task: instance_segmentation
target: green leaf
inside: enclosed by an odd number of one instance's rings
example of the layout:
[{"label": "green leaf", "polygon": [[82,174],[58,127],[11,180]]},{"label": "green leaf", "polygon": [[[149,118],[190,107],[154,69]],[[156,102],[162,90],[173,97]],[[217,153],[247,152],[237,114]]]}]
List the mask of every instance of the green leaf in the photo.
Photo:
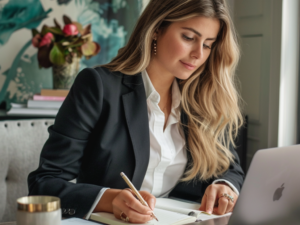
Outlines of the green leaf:
[{"label": "green leaf", "polygon": [[70,43],[71,44],[67,46],[72,48],[82,46],[84,42],[83,40],[77,40],[76,42]]},{"label": "green leaf", "polygon": [[81,36],[81,39],[88,41],[91,41],[92,43],[92,34],[90,33],[88,34],[84,34],[86,35]]},{"label": "green leaf", "polygon": [[65,26],[67,24],[71,24],[72,22],[72,21],[68,16],[64,15],[63,14],[63,19]]},{"label": "green leaf", "polygon": [[53,65],[51,61],[49,59],[49,55],[51,51],[53,44],[49,45],[46,45],[39,48],[38,47],[38,52],[37,56],[39,64],[39,66],[46,68],[48,68],[52,66]]},{"label": "green leaf", "polygon": [[54,45],[52,49],[51,48],[50,56],[50,60],[53,64],[58,65],[63,65],[65,62],[65,56],[64,56],[62,48],[59,45],[55,44]]},{"label": "green leaf", "polygon": [[62,30],[56,27],[48,27],[47,30],[52,33],[55,34],[59,35],[64,36],[64,34]]},{"label": "green leaf", "polygon": [[32,32],[32,36],[33,38],[36,34],[40,34],[39,33],[37,29],[33,29],[31,30]]},{"label": "green leaf", "polygon": [[73,38],[71,38],[70,43],[71,45],[81,43],[83,43],[83,39],[82,41],[81,38],[77,37]]},{"label": "green leaf", "polygon": [[48,29],[50,28],[46,25],[43,25],[41,32],[42,37],[43,36],[50,31]]},{"label": "green leaf", "polygon": [[87,34],[91,33],[91,24],[89,24],[82,30],[81,35],[83,36]]},{"label": "green leaf", "polygon": [[87,42],[85,43],[81,46],[82,54],[86,56],[94,55],[92,54],[96,51],[97,47],[95,43],[93,42]]},{"label": "green leaf", "polygon": [[59,28],[61,31],[61,26],[57,21],[54,17],[54,19],[55,27]]}]

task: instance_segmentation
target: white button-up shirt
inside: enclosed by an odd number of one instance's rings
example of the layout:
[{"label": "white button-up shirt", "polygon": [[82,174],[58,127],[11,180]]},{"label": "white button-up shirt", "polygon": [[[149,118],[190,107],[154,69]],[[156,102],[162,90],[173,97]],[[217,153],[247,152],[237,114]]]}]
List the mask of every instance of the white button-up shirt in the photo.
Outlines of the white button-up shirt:
[{"label": "white button-up shirt", "polygon": [[[185,145],[185,138],[181,136],[179,129],[182,129],[178,125],[180,118],[180,105],[181,93],[178,86],[177,80],[175,78],[172,87],[172,103],[171,112],[168,118],[165,130],[164,129],[165,116],[158,104],[160,101],[160,95],[155,89],[145,69],[142,73],[142,77],[146,93],[147,105],[148,111],[150,142],[150,154],[148,167],[141,187],[141,190],[147,191],[157,197],[166,197],[176,185],[183,174],[186,166],[187,160]],[[109,188],[102,188],[90,210],[86,216],[86,219],[88,219],[104,193]],[[239,194],[238,190],[228,181],[222,179],[218,179],[213,182],[214,183],[221,181],[225,182],[238,194]]]},{"label": "white button-up shirt", "polygon": [[145,87],[148,110],[150,142],[150,158],[147,170],[141,189],[149,192],[157,197],[164,196],[168,194],[176,184],[183,174],[186,166],[187,161],[186,150],[184,149],[185,145],[185,139],[180,135],[178,124],[180,120],[180,104],[181,94],[176,80],[175,78],[172,87],[172,102],[171,111],[164,131],[165,116],[158,104],[160,101],[160,95],[155,89],[145,69],[142,73],[143,82]]}]

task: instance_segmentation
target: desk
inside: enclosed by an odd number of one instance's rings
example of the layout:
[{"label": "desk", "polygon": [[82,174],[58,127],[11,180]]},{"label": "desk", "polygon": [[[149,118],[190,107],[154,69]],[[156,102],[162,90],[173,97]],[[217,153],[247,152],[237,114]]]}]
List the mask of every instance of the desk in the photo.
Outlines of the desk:
[{"label": "desk", "polygon": [[222,217],[211,220],[204,221],[191,223],[187,224],[188,225],[227,225],[229,221],[230,217],[231,216],[225,216],[223,217]]},{"label": "desk", "polygon": [[[191,223],[188,225],[227,225],[227,224],[229,220],[230,216],[228,216],[224,217],[218,218],[212,221],[213,220],[200,222]],[[1,223],[0,221],[0,225],[16,225],[16,222],[5,222]]]}]

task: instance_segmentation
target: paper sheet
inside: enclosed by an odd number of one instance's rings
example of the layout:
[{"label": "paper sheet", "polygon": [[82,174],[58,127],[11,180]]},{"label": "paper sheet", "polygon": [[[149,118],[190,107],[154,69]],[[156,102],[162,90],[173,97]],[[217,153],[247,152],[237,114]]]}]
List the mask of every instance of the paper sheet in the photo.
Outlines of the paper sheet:
[{"label": "paper sheet", "polygon": [[98,223],[82,219],[76,218],[69,218],[71,219],[66,219],[61,221],[61,225],[99,225],[99,224],[101,225],[102,223]]}]

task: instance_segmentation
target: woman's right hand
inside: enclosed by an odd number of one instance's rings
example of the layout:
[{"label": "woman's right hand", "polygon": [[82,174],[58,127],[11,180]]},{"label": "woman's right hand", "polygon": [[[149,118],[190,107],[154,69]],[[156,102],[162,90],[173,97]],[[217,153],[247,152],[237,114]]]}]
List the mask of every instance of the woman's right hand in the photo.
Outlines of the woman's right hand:
[{"label": "woman's right hand", "polygon": [[140,201],[133,194],[130,189],[124,189],[115,197],[112,203],[113,207],[113,212],[116,218],[121,219],[121,214],[123,211],[122,217],[124,218],[128,217],[129,218],[129,222],[134,223],[145,223],[148,221],[153,219],[152,215],[156,200],[154,196],[149,193],[145,191],[139,191],[139,192],[146,202],[148,203],[149,207],[142,205]]},{"label": "woman's right hand", "polygon": [[148,203],[149,207],[143,205],[133,194],[130,189],[119,190],[115,189],[107,189],[104,193],[94,211],[94,212],[101,211],[110,212],[114,214],[116,218],[121,219],[121,214],[123,211],[122,217],[124,218],[128,217],[130,223],[145,223],[148,221],[153,219],[152,215],[154,207],[155,207],[156,199],[153,195],[148,192],[144,191],[138,191],[147,203]]}]

